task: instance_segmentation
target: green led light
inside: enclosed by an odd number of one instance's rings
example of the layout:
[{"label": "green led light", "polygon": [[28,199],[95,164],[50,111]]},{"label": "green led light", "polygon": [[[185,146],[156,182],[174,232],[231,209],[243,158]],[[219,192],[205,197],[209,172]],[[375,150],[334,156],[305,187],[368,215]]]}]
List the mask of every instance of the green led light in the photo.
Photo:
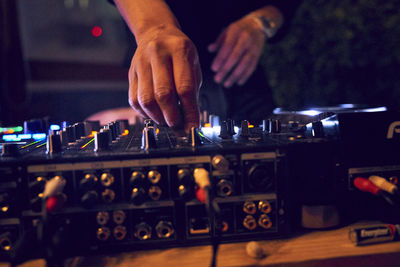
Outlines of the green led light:
[{"label": "green led light", "polygon": [[17,126],[15,127],[0,127],[0,131],[1,133],[4,132],[12,131],[15,132],[21,132],[23,131],[23,127],[21,126]]}]

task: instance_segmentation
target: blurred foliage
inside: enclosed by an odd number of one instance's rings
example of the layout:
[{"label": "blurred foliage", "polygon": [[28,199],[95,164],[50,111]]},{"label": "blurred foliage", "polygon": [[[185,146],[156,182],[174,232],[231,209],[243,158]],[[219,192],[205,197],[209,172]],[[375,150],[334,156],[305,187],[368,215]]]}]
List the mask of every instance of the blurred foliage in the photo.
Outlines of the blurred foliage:
[{"label": "blurred foliage", "polygon": [[400,1],[356,0],[327,1],[317,0],[304,0],[292,21],[287,34],[278,42],[267,45],[262,61],[274,93],[276,105],[288,108],[298,108],[306,106],[325,105],[332,105],[341,103],[382,104],[400,107]]}]

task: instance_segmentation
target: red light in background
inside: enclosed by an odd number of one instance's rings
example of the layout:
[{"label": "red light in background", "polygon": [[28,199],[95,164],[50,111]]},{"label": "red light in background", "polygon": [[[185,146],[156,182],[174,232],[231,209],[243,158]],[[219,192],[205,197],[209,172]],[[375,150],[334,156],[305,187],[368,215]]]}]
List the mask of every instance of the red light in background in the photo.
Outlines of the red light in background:
[{"label": "red light in background", "polygon": [[92,30],[91,31],[92,35],[95,37],[100,37],[102,35],[103,31],[103,29],[99,26],[93,26]]}]

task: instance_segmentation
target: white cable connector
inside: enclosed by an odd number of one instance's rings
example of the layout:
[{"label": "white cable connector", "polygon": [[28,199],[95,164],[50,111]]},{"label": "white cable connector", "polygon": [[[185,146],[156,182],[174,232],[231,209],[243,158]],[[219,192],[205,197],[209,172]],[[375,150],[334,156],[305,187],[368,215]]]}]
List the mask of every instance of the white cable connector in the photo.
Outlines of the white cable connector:
[{"label": "white cable connector", "polygon": [[53,178],[46,182],[45,187],[43,194],[43,197],[46,198],[50,197],[58,193],[62,192],[66,184],[66,180],[61,176],[54,176]]},{"label": "white cable connector", "polygon": [[202,168],[195,168],[194,173],[193,172],[195,182],[199,187],[204,189],[204,188],[212,186],[211,185],[209,176],[209,172],[206,169]]},{"label": "white cable connector", "polygon": [[369,179],[372,183],[381,189],[388,192],[392,194],[396,194],[397,188],[397,186],[387,181],[385,178],[378,176],[372,175],[374,176],[370,176]]}]

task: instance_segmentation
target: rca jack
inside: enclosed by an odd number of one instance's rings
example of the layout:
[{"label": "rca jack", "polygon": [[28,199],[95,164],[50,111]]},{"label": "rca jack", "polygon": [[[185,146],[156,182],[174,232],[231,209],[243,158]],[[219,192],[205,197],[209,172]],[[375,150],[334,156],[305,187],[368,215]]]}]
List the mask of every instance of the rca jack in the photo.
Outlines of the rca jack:
[{"label": "rca jack", "polygon": [[266,200],[262,200],[264,201],[259,201],[258,205],[258,209],[262,212],[266,214],[270,213],[272,209],[271,204]]},{"label": "rca jack", "polygon": [[102,195],[102,198],[105,203],[110,203],[114,201],[115,197],[115,192],[112,190],[107,188],[107,189],[104,190],[101,195]]},{"label": "rca jack", "polygon": [[243,225],[246,229],[250,230],[254,230],[257,226],[257,223],[254,217],[250,215],[247,215],[243,221]]},{"label": "rca jack", "polygon": [[9,237],[7,236],[2,236],[4,237],[0,238],[0,247],[2,251],[10,251],[12,247],[12,243]]},{"label": "rca jack", "polygon": [[152,184],[156,184],[160,181],[162,176],[161,173],[156,170],[150,170],[147,175],[148,179]]},{"label": "rca jack", "polygon": [[248,201],[243,204],[243,211],[248,214],[252,215],[256,213],[256,206],[254,202]]},{"label": "rca jack", "polygon": [[106,211],[101,211],[97,213],[96,220],[99,225],[106,225],[109,219],[109,213]]},{"label": "rca jack", "polygon": [[270,229],[272,226],[272,222],[269,217],[265,214],[263,214],[259,217],[258,224],[259,226],[265,229]]},{"label": "rca jack", "polygon": [[118,224],[119,225],[123,223],[124,223],[124,222],[126,218],[126,213],[122,210],[117,210],[113,212],[113,219],[114,223]]},{"label": "rca jack", "polygon": [[135,237],[138,238],[140,240],[146,240],[151,238],[151,227],[146,223],[143,222],[137,225],[136,224]]},{"label": "rca jack", "polygon": [[126,237],[127,231],[126,227],[122,225],[119,225],[115,227],[113,231],[113,235],[116,240],[120,241],[124,239]]},{"label": "rca jack", "polygon": [[97,239],[103,241],[104,241],[108,240],[111,234],[110,229],[107,227],[101,227],[97,229]]},{"label": "rca jack", "polygon": [[217,187],[217,194],[222,197],[226,197],[231,195],[233,191],[233,187],[231,182],[227,180],[223,179],[222,179],[218,182]]},{"label": "rca jack", "polygon": [[148,193],[149,197],[153,200],[159,200],[161,197],[162,193],[162,189],[158,186],[151,186],[149,189]]},{"label": "rca jack", "polygon": [[171,223],[172,222],[164,221],[160,221],[156,226],[155,228],[157,233],[157,236],[160,238],[170,238],[174,233],[174,229]]},{"label": "rca jack", "polygon": [[101,184],[105,187],[109,187],[114,183],[115,179],[113,175],[107,172],[104,172],[101,176],[100,180]]}]

